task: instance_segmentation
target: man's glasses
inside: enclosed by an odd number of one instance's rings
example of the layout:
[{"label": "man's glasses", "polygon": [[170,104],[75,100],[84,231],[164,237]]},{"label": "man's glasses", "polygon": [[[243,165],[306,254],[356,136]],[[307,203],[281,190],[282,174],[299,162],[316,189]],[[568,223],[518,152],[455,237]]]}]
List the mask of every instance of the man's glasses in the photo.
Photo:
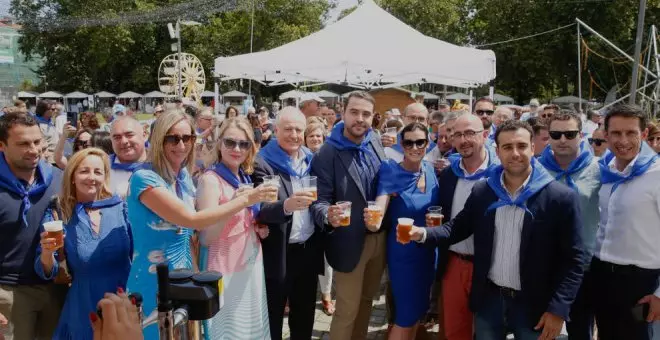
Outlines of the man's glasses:
[{"label": "man's glasses", "polygon": [[195,138],[195,136],[191,135],[168,135],[164,137],[164,142],[170,144],[174,145],[178,145],[182,140],[184,144],[188,144],[192,142]]},{"label": "man's glasses", "polygon": [[580,131],[576,130],[571,130],[573,131],[549,131],[549,136],[554,140],[560,140],[562,135],[566,137],[567,140],[572,140],[576,138]]},{"label": "man's glasses", "polygon": [[489,116],[494,114],[494,111],[492,110],[476,110],[476,114],[480,116],[481,116],[485,114]]},{"label": "man's glasses", "polygon": [[414,147],[413,146],[418,149],[424,148],[427,145],[428,141],[427,139],[410,140],[404,139],[402,142],[402,147],[406,149],[411,149]]},{"label": "man's glasses", "polygon": [[600,146],[605,143],[607,143],[608,142],[604,139],[590,138],[588,140],[589,144],[595,144],[596,146]]},{"label": "man's glasses", "polygon": [[247,140],[236,140],[229,138],[225,138],[222,140],[225,148],[232,150],[236,148],[236,146],[238,146],[240,150],[245,151],[249,149],[252,145],[252,142]]},{"label": "man's glasses", "polygon": [[405,117],[408,119],[413,122],[421,123],[425,123],[427,119],[423,117]]},{"label": "man's glasses", "polygon": [[459,139],[463,137],[464,137],[467,139],[472,139],[479,133],[485,131],[483,130],[474,131],[470,130],[467,130],[463,132],[455,132],[452,134],[452,138],[456,138]]}]

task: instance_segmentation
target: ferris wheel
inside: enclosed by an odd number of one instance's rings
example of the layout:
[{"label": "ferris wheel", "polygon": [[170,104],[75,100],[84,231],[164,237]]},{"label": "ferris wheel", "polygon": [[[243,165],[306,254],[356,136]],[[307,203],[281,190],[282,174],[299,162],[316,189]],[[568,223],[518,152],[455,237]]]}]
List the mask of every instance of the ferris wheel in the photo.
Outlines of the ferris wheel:
[{"label": "ferris wheel", "polygon": [[[181,97],[187,98],[196,101],[200,100],[200,96],[205,88],[205,74],[204,69],[199,59],[192,54],[186,53],[180,53],[181,57],[181,84],[182,92]],[[179,95],[178,91],[179,67],[178,52],[167,56],[161,61],[158,72],[158,81],[160,91],[168,95]]]}]

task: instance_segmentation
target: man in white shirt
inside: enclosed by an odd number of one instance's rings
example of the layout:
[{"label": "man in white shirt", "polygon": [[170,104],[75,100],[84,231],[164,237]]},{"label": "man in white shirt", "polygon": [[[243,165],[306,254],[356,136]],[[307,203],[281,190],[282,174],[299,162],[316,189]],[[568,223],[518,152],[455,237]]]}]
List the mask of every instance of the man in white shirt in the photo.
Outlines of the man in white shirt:
[{"label": "man in white shirt", "polygon": [[67,114],[65,110],[64,109],[63,105],[59,103],[55,105],[56,111],[54,115],[56,117],[55,120],[55,125],[58,135],[62,135],[64,131],[64,126],[67,121]]},{"label": "man in white shirt", "polygon": [[[404,126],[416,122],[428,127],[429,119],[429,111],[422,103],[412,103],[406,107],[403,113],[403,122]],[[395,141],[389,136],[383,134],[381,137],[381,141],[385,149],[385,155],[390,159],[400,162],[403,160],[403,151],[399,140],[397,144],[392,143]],[[435,143],[430,142],[425,159],[426,161],[433,162],[438,159],[438,153],[435,151],[436,147]]]},{"label": "man in white shirt", "polygon": [[600,124],[601,124],[603,118],[600,112],[596,110],[590,110],[588,116],[588,118],[585,123],[583,129],[583,133],[586,137],[590,137],[593,133],[594,131],[598,129]]},{"label": "man in white shirt", "polygon": [[585,258],[580,232],[582,225],[577,193],[557,181],[533,158],[532,129],[526,122],[512,120],[503,124],[496,132],[497,154],[502,164],[493,168],[486,179],[475,184],[462,210],[454,219],[440,227],[430,228],[413,227],[410,233],[411,239],[434,246],[459,243],[474,234],[474,266],[470,296],[470,308],[475,314],[476,339],[501,339],[507,330],[512,330],[516,339],[554,339],[559,335],[581,283]]},{"label": "man in white shirt", "polygon": [[601,176],[602,186],[599,193],[600,220],[595,249],[590,271],[592,286],[588,288],[592,293],[599,336],[603,340],[616,339],[634,339],[644,340],[653,338],[652,321],[660,321],[660,162],[657,155],[644,141],[648,132],[646,114],[639,106],[622,104],[612,107],[605,117],[605,131],[611,153],[601,159]]},{"label": "man in white shirt", "polygon": [[[481,120],[476,115],[463,115],[458,118],[453,126],[453,131],[452,145],[459,155],[453,156],[451,160],[451,166],[445,169],[437,176],[441,190],[439,203],[445,213],[454,218],[463,208],[467,199],[476,183],[486,178],[490,166],[499,162],[494,153],[489,151],[485,146],[485,141],[488,136],[488,131],[484,130]],[[469,294],[471,289],[473,268],[474,246],[473,237],[469,238],[449,247],[449,251],[440,248],[437,278],[442,279],[442,297],[439,304],[446,313],[438,313],[444,316],[444,335],[449,340],[472,339],[473,331],[473,315],[469,307]]]},{"label": "man in white shirt", "polygon": [[140,122],[131,116],[120,116],[112,122],[110,134],[114,154],[110,156],[111,167],[110,182],[111,191],[116,194],[122,197],[126,197],[129,184],[129,180],[133,172],[141,168],[147,157],[145,148],[146,134]]}]

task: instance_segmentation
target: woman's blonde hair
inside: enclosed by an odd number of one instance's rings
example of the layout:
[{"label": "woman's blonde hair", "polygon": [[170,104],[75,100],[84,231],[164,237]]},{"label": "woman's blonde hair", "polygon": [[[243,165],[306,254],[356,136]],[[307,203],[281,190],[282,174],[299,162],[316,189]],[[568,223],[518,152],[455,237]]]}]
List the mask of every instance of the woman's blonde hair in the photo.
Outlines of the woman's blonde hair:
[{"label": "woman's blonde hair", "polygon": [[249,122],[245,117],[240,116],[227,119],[225,119],[219,129],[218,135],[218,139],[216,143],[216,149],[211,158],[209,165],[215,164],[221,161],[221,148],[223,144],[222,140],[226,131],[231,127],[237,128],[243,132],[252,143],[252,147],[248,151],[246,159],[241,165],[243,171],[247,174],[252,174],[254,170],[253,164],[258,149],[254,139],[254,131]]},{"label": "woman's blonde hair", "polygon": [[305,141],[305,146],[307,146],[307,136],[308,136],[314,131],[320,129],[322,134],[322,135],[324,142],[327,134],[327,133],[325,124],[319,123],[308,123],[308,124],[305,129],[304,133]]},{"label": "woman's blonde hair", "polygon": [[97,195],[96,200],[104,199],[113,196],[109,186],[110,178],[110,165],[108,155],[102,150],[98,148],[86,148],[75,153],[69,160],[63,174],[62,185],[62,189],[59,198],[60,205],[62,213],[62,219],[65,223],[69,221],[74,212],[75,205],[77,204],[76,189],[73,178],[76,171],[82,162],[89,156],[96,156],[102,159],[104,166],[104,180],[100,190]]},{"label": "woman's blonde hair", "polygon": [[191,117],[179,110],[171,110],[163,114],[155,121],[154,129],[150,136],[151,147],[150,145],[149,161],[152,163],[152,169],[167,182],[171,184],[175,182],[177,174],[175,174],[165,155],[164,148],[164,141],[170,129],[175,125],[182,121],[186,121],[190,128],[190,134],[193,138],[191,145],[190,151],[183,163],[181,168],[187,168],[191,174],[195,158],[194,138],[196,136],[194,128],[194,124]]}]

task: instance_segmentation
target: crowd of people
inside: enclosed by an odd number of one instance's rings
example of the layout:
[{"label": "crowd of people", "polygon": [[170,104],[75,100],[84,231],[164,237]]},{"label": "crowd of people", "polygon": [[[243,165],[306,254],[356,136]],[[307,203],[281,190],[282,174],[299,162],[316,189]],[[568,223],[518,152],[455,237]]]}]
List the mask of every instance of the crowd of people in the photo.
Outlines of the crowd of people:
[{"label": "crowd of people", "polygon": [[[158,339],[158,327],[141,328],[134,301],[126,293],[141,292],[146,315],[157,305],[156,265],[165,262],[172,268],[223,273],[223,309],[203,324],[206,339],[280,339],[287,314],[291,340],[312,338],[317,296],[320,287],[323,312],[331,316],[331,340],[367,340],[373,301],[386,274],[389,340],[421,339],[429,326],[438,323],[441,340],[502,339],[511,333],[517,339],[555,339],[566,323],[569,339],[601,339],[653,339],[653,322],[660,319],[660,130],[637,105],[619,105],[584,116],[570,109],[530,102],[530,112],[522,113],[480,97],[471,108],[465,104],[443,105],[431,112],[421,103],[410,104],[402,111],[375,112],[375,98],[359,90],[333,108],[316,97],[305,98],[299,107],[249,109],[244,116],[229,106],[222,121],[209,110],[186,110],[177,106],[158,106],[147,125],[118,109],[101,125],[95,115],[82,114],[76,125],[60,114],[61,104],[39,100],[34,113],[14,109],[0,117],[0,220],[0,335],[9,340],[38,339]],[[60,225],[63,237],[51,232]]]}]

